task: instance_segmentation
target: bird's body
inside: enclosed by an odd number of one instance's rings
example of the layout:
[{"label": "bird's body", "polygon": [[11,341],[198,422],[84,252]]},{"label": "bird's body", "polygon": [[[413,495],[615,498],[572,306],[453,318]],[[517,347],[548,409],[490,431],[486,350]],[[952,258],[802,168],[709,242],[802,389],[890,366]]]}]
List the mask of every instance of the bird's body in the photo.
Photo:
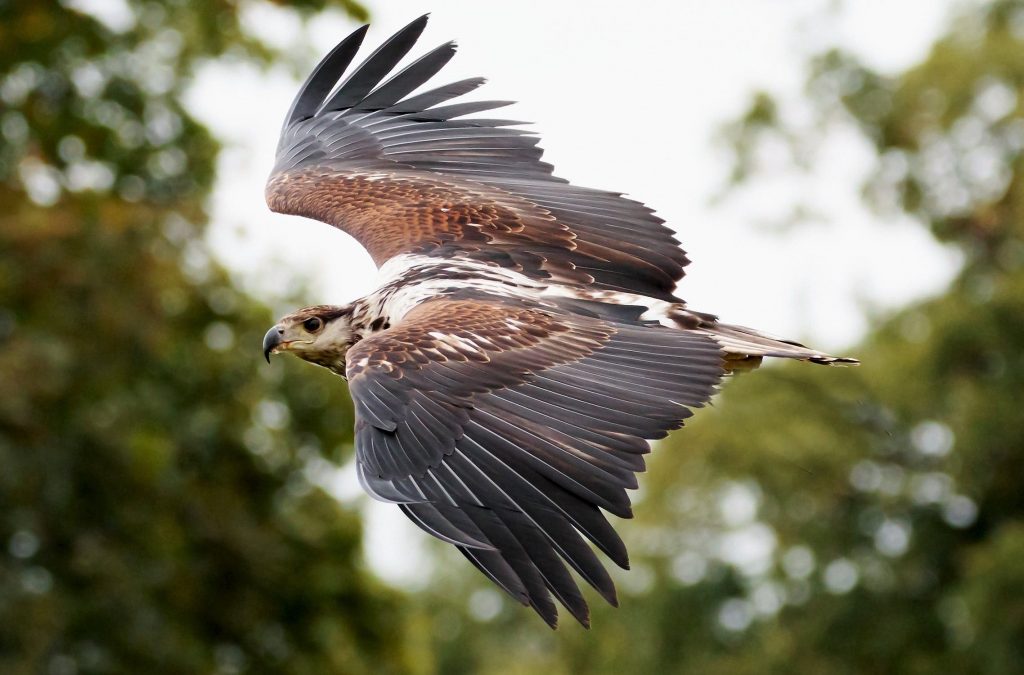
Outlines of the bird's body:
[{"label": "bird's body", "polygon": [[447,103],[482,84],[482,79],[464,80],[410,96],[453,56],[454,44],[442,45],[385,80],[423,31],[425,16],[396,33],[339,83],[364,37],[365,27],[352,34],[323,59],[303,86],[287,116],[266,196],[272,210],[320,219],[348,232],[367,248],[380,270],[377,290],[347,305],[307,307],[283,318],[265,337],[264,354],[286,350],[347,378],[356,411],[357,472],[364,488],[375,498],[395,503],[421,528],[456,547],[492,581],[554,625],[557,617],[553,596],[586,626],[590,612],[566,566],[573,569],[611,603],[616,603],[614,584],[585,539],[622,567],[629,566],[624,546],[602,513],[631,516],[629,497],[652,439],[661,438],[710,399],[725,373],[758,365],[765,355],[824,363],[850,362],[688,309],[674,291],[687,260],[670,230],[646,206],[615,193],[578,187],[553,176],[532,136],[507,121],[464,116],[506,105],[502,102]]}]

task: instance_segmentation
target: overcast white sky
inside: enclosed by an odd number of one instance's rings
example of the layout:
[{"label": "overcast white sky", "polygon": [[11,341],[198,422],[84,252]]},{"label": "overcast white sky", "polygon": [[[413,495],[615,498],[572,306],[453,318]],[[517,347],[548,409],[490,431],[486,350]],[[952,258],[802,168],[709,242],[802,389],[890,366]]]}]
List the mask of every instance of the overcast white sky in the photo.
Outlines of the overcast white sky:
[{"label": "overcast white sky", "polygon": [[[855,0],[834,19],[822,19],[830,0],[677,0],[673,2],[582,0],[496,2],[445,0],[367,1],[374,16],[366,47],[371,48],[420,13],[432,12],[431,22],[415,56],[450,38],[460,42],[459,54],[439,77],[450,81],[480,74],[490,82],[471,96],[522,101],[503,112],[512,118],[532,121],[556,173],[582,185],[622,191],[653,206],[676,232],[693,261],[679,291],[693,308],[717,313],[723,318],[833,350],[853,344],[864,332],[866,308],[887,309],[940,290],[955,274],[957,259],[912,222],[882,222],[859,204],[858,188],[872,166],[869,148],[852,133],[832,140],[829,159],[807,179],[782,172],[719,208],[708,204],[726,172],[725,154],[713,144],[718,127],[742,110],[752,91],[761,88],[798,96],[804,77],[803,58],[824,45],[841,44],[858,51],[873,66],[892,72],[921,59],[943,26],[953,0]],[[215,252],[252,290],[277,301],[300,278],[312,282],[306,304],[343,302],[373,290],[374,268],[367,254],[350,238],[321,223],[269,213],[263,202],[263,184],[270,167],[281,121],[298,85],[282,68],[268,73],[229,63],[216,63],[202,70],[190,98],[194,111],[228,143],[212,205],[214,223],[210,236]],[[249,15],[253,28],[273,42],[309,53],[310,65],[356,25],[334,15],[315,20],[307,30],[270,5],[256,5]],[[403,519],[395,508],[369,509],[368,554],[376,570],[393,581],[415,576]],[[830,221],[781,233],[764,229],[763,223],[786,213],[796,197],[808,197]],[[342,484],[342,496],[355,494]],[[238,110],[247,111],[240,127]]]}]

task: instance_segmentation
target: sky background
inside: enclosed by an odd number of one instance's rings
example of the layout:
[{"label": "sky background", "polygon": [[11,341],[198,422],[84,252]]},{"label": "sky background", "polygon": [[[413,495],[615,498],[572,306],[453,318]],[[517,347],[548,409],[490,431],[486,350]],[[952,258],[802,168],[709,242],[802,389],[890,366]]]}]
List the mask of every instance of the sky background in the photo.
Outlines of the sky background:
[{"label": "sky background", "polygon": [[[780,94],[798,119],[808,109],[800,103],[807,56],[833,44],[846,47],[883,72],[895,72],[923,58],[948,18],[954,0],[857,0],[836,11],[833,0],[694,0],[628,3],[587,0],[488,2],[406,0],[369,3],[373,18],[364,53],[416,16],[430,11],[432,19],[412,58],[451,38],[460,43],[459,53],[437,78],[437,83],[483,74],[490,82],[468,97],[518,100],[502,116],[533,122],[556,173],[578,184],[623,192],[654,207],[676,233],[692,261],[678,292],[693,308],[821,348],[843,351],[862,337],[869,317],[939,291],[955,276],[959,259],[908,218],[879,218],[860,204],[859,186],[875,165],[870,146],[851,131],[832,134],[823,161],[810,176],[794,173],[769,151],[762,161],[778,170],[723,202],[712,202],[728,175],[728,155],[718,141],[720,126],[740,114],[758,88]],[[374,290],[374,267],[368,255],[351,237],[318,222],[270,213],[263,200],[263,185],[271,166],[281,122],[301,80],[283,66],[266,71],[221,60],[200,70],[188,98],[191,108],[226,144],[212,201],[211,249],[245,286],[285,312],[284,298],[306,283],[303,304],[342,303]],[[365,503],[368,560],[377,572],[392,582],[416,584],[424,558],[408,551],[426,540],[395,508],[362,498],[350,470],[327,471],[319,475],[340,498]],[[251,30],[311,65],[357,25],[334,13],[305,24],[266,3],[256,2],[246,12]],[[775,227],[801,198],[826,217],[794,228]]]}]

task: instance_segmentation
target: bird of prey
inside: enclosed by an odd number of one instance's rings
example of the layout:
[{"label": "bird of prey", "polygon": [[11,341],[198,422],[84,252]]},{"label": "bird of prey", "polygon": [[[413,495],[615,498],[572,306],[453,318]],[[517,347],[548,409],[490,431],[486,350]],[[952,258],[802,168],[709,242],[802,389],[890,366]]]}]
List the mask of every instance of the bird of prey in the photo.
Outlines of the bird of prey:
[{"label": "bird of prey", "polygon": [[420,36],[428,20],[424,15],[393,35],[350,70],[368,26],[344,38],[313,70],[288,110],[265,196],[272,211],[317,219],[349,233],[366,248],[379,268],[378,290],[347,305],[306,307],[284,317],[265,335],[263,353],[288,352],[346,378],[356,411],[356,465],[361,486],[376,499],[396,504],[418,527],[453,546],[513,599],[532,608],[553,628],[557,621],[556,598],[582,625],[589,625],[589,610],[569,567],[614,606],[617,602],[613,582],[587,540],[621,568],[628,568],[627,551],[603,513],[631,517],[629,490],[635,488],[651,440],[664,437],[710,399],[725,373],[755,366],[766,355],[828,364],[850,362],[691,310],[673,293],[688,261],[673,234],[649,208],[618,193],[579,187],[553,175],[534,136],[510,121],[475,115],[508,104],[502,101],[451,102],[482,85],[483,78],[466,79],[414,93],[437,74],[455,53],[455,43],[445,43],[391,74]]}]

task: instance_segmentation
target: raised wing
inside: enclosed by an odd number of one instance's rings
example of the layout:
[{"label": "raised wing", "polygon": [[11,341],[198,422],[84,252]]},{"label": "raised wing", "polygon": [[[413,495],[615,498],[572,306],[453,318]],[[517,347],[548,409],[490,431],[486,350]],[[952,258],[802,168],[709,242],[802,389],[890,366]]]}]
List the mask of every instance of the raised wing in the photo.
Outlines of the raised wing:
[{"label": "raised wing", "polygon": [[359,476],[365,488],[377,498],[397,503],[418,526],[455,546],[488,577],[519,602],[530,605],[553,627],[558,617],[552,594],[585,626],[589,623],[589,609],[566,566],[571,567],[610,603],[617,604],[613,582],[584,537],[624,568],[629,565],[625,546],[602,514],[602,509],[621,517],[632,516],[626,489],[637,487],[635,473],[644,470],[649,439],[664,437],[711,396],[723,370],[720,348],[707,336],[668,329],[645,327],[492,300],[434,300],[416,307],[399,324],[357,343],[348,353],[348,376],[356,413],[356,439]]},{"label": "raised wing", "polygon": [[669,299],[687,261],[671,232],[649,208],[620,194],[573,186],[551,174],[552,167],[542,161],[537,137],[505,120],[465,117],[509,104],[499,101],[448,103],[484,83],[480,77],[452,83],[415,95],[410,94],[433,77],[454,56],[455,43],[443,44],[385,80],[418,39],[428,19],[421,17],[394,35],[342,79],[365,36],[366,26],[352,33],[321,61],[300,90],[285,120],[274,168],[267,185],[267,200],[272,210],[315,218],[343,229],[362,243],[378,265],[401,252],[470,257],[511,267],[531,276]]}]

